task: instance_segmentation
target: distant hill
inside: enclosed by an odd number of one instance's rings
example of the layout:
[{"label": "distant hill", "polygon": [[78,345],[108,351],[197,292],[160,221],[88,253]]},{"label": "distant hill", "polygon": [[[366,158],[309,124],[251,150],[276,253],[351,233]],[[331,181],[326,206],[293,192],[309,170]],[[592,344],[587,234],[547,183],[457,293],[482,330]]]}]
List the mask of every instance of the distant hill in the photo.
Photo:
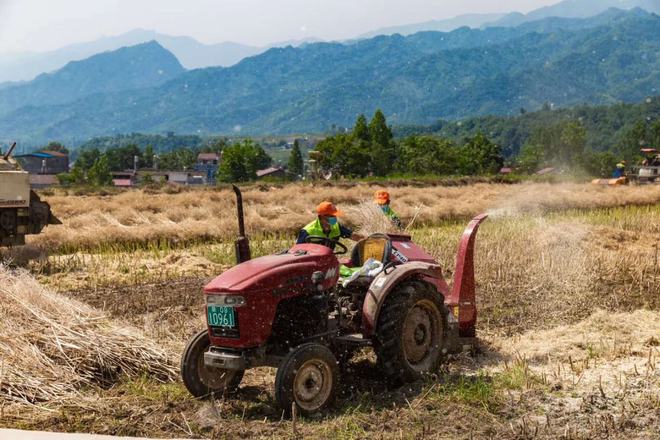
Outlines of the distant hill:
[{"label": "distant hill", "polygon": [[430,31],[449,32],[462,27],[478,28],[487,23],[494,22],[505,16],[507,14],[464,14],[453,18],[441,20],[431,20],[426,22],[382,28],[365,33],[355,38],[362,39],[371,38],[381,35],[387,35],[400,34],[405,36],[424,31]]},{"label": "distant hill", "polygon": [[405,36],[424,31],[434,31],[449,32],[462,27],[478,28],[497,27],[513,27],[525,23],[553,17],[560,18],[587,18],[598,15],[611,8],[626,10],[640,8],[660,15],[660,0],[565,0],[553,5],[540,8],[525,14],[518,12],[495,14],[467,14],[444,20],[430,20],[425,22],[381,28],[362,34],[356,38],[370,38],[380,35],[392,35],[397,33]]},{"label": "distant hill", "polygon": [[0,116],[20,108],[69,103],[90,95],[156,87],[182,74],[185,70],[174,56],[155,41],[93,56],[83,61],[71,62],[61,69],[51,73],[40,75],[34,80],[0,88]]},{"label": "distant hill", "polygon": [[523,23],[551,17],[574,18],[588,18],[599,14],[611,8],[615,8],[625,10],[640,8],[652,13],[660,14],[660,0],[565,0],[556,4],[540,8],[525,14],[516,12],[508,14],[494,21],[485,23],[483,27],[492,26],[517,26]]},{"label": "distant hill", "polygon": [[31,80],[41,73],[50,72],[59,69],[71,61],[78,61],[103,52],[116,50],[120,48],[155,41],[174,54],[184,67],[188,69],[216,66],[232,66],[244,58],[262,53],[272,47],[298,46],[319,41],[314,38],[279,42],[263,47],[258,47],[232,42],[224,42],[213,44],[205,44],[186,36],[173,36],[159,33],[151,30],[136,29],[126,33],[110,37],[104,37],[94,41],[74,44],[52,51],[40,53],[28,53],[0,54],[0,89],[5,86],[4,82],[10,81]]},{"label": "distant hill", "polygon": [[35,141],[52,139],[78,141],[94,136],[136,132],[162,133],[169,131],[195,134],[230,133],[251,134],[326,131],[331,125],[350,126],[358,113],[370,113],[381,107],[392,124],[429,124],[441,119],[457,119],[488,114],[513,115],[523,108],[529,111],[541,108],[546,102],[558,107],[586,103],[599,104],[640,101],[657,93],[660,83],[660,17],[637,10],[625,13],[608,11],[607,20],[602,16],[585,19],[547,19],[515,28],[461,29],[448,33],[424,32],[405,37],[398,35],[358,41],[352,44],[320,43],[297,48],[276,48],[227,68],[208,68],[189,71],[155,88],[91,95],[69,104],[24,107],[0,118],[0,136]]}]

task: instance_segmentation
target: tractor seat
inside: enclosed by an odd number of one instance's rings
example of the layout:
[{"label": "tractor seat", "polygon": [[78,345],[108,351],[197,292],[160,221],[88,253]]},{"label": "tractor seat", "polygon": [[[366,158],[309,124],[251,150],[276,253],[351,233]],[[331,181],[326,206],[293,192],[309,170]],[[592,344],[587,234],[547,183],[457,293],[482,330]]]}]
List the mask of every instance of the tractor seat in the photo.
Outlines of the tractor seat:
[{"label": "tractor seat", "polygon": [[390,239],[387,235],[380,233],[373,234],[357,243],[352,250],[351,259],[351,267],[361,267],[368,259],[372,258],[385,264],[388,263],[392,250],[392,244]]}]

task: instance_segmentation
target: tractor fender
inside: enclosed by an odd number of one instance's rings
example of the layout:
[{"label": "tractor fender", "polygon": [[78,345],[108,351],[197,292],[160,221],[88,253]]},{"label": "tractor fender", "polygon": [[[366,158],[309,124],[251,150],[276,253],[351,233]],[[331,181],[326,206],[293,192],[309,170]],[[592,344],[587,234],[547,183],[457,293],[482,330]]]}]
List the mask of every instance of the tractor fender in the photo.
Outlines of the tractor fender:
[{"label": "tractor fender", "polygon": [[384,271],[377,275],[371,284],[365,298],[362,310],[363,314],[362,324],[363,336],[366,338],[373,336],[375,332],[378,319],[381,308],[391,291],[399,284],[403,281],[410,278],[427,278],[442,279],[441,265],[432,263],[415,261],[396,266],[388,272]]}]

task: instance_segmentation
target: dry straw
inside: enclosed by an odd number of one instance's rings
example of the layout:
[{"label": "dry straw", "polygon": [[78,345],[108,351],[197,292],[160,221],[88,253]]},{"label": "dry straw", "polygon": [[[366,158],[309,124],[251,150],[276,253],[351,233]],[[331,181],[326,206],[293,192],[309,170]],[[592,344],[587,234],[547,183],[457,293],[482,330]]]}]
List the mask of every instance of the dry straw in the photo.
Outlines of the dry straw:
[{"label": "dry straw", "polygon": [[[172,242],[234,239],[236,232],[234,196],[230,189],[195,189],[174,194],[160,193],[153,194],[142,190],[133,190],[110,196],[90,196],[54,195],[47,198],[57,216],[63,221],[65,225],[47,228],[44,233],[30,238],[31,243],[52,250],[63,247],[76,249],[107,245],[115,246],[128,243],[140,243],[164,240]],[[526,184],[514,185],[492,184],[477,184],[472,186],[454,187],[433,186],[421,188],[409,186],[387,188],[392,197],[392,206],[406,226],[414,219],[415,227],[435,225],[446,220],[465,220],[479,213],[496,208],[503,213],[539,211],[544,212],[567,209],[590,209],[629,205],[644,205],[660,203],[660,185],[644,187],[618,188],[605,188],[593,185],[573,184]],[[318,186],[292,184],[278,187],[244,187],[245,212],[248,234],[277,233],[293,237],[297,231],[315,216],[314,210],[319,201],[330,200],[344,210],[354,207],[345,221],[354,226],[365,224],[359,205],[365,200],[371,200],[374,191],[383,187],[377,185],[359,184],[339,186]]]},{"label": "dry straw", "polygon": [[82,387],[108,386],[122,377],[148,374],[157,380],[170,381],[176,374],[176,369],[167,352],[132,328],[115,323],[91,307],[47,290],[38,284],[36,280],[24,271],[12,271],[0,265],[0,371],[0,404],[14,402],[33,404],[45,404],[64,401],[77,396]]}]

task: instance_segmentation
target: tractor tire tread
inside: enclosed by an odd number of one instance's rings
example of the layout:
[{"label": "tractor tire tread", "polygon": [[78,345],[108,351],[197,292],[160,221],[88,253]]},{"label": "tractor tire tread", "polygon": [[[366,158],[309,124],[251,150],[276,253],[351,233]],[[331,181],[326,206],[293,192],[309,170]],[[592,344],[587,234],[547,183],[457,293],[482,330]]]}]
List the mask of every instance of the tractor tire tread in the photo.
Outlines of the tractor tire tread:
[{"label": "tractor tire tread", "polygon": [[381,370],[389,381],[394,384],[399,384],[416,380],[419,376],[404,365],[406,361],[402,359],[403,353],[401,334],[403,323],[407,310],[413,305],[417,298],[433,299],[440,313],[442,322],[442,341],[446,336],[446,320],[448,311],[444,303],[444,298],[437,291],[434,286],[422,281],[413,280],[406,282],[389,295],[384,304],[378,320],[374,347],[377,355],[377,363]]}]

